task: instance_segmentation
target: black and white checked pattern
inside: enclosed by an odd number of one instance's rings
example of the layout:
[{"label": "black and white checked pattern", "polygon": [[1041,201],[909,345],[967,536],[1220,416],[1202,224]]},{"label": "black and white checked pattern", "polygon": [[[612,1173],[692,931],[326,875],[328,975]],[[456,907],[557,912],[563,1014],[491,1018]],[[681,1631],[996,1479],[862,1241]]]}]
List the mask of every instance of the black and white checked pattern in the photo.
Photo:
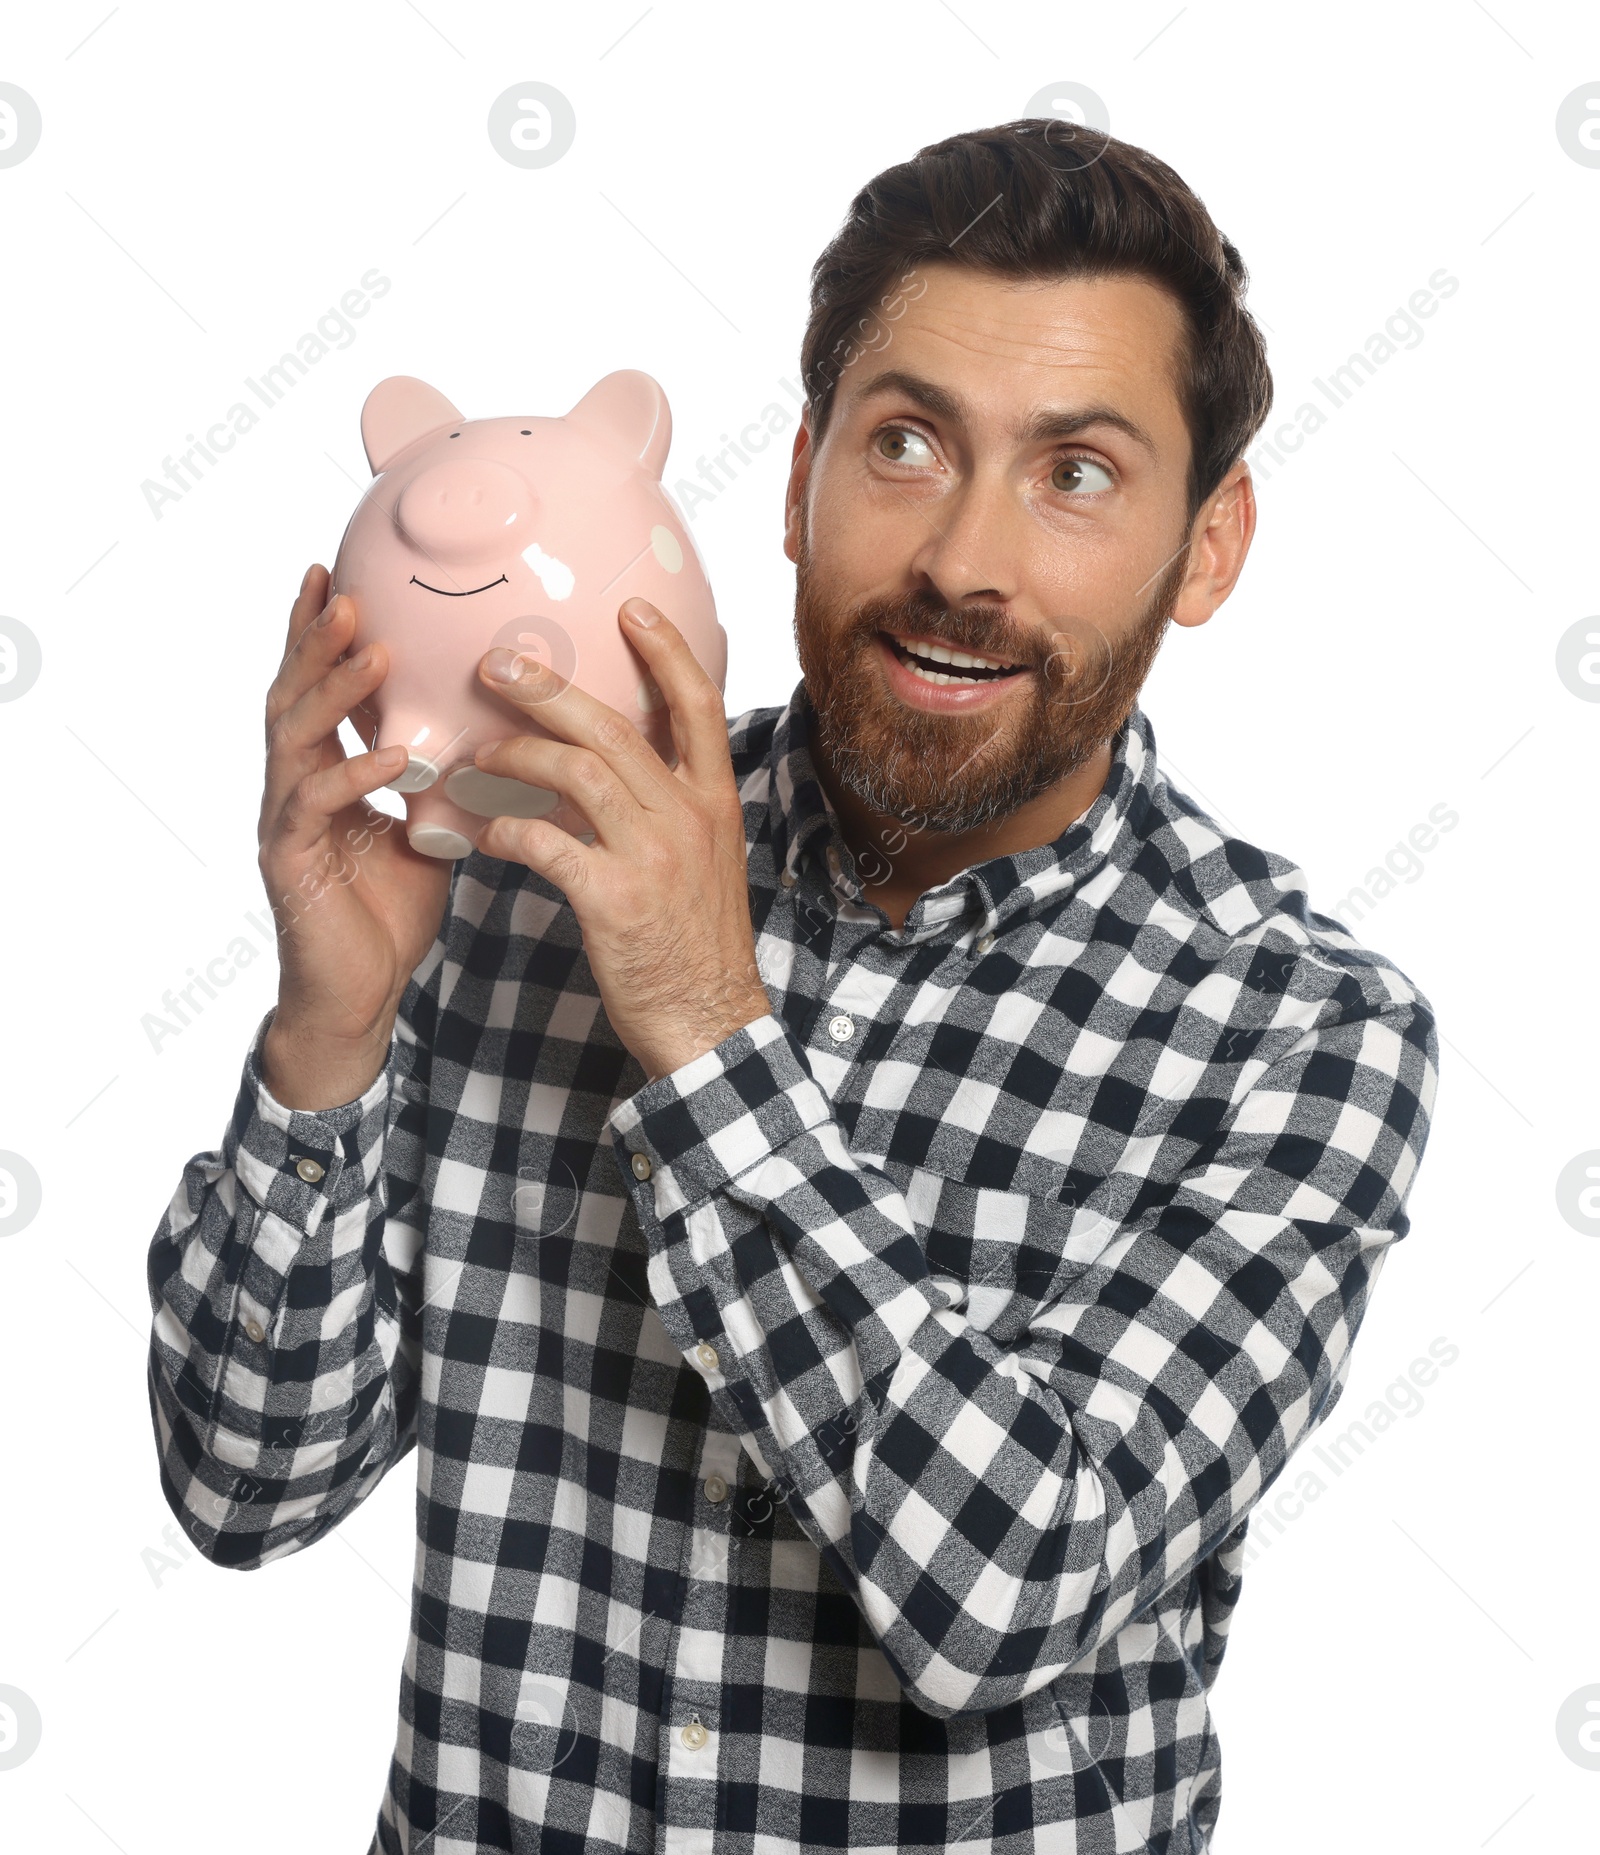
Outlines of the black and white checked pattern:
[{"label": "black and white checked pattern", "polygon": [[1055,844],[976,866],[921,897],[898,933],[872,906],[812,769],[803,685],[783,709],[754,710],[729,725],[747,825],[751,905],[773,1013],[650,1084],[610,1028],[562,894],[521,866],[475,854],[457,864],[440,936],[408,985],[387,1070],[360,1100],[322,1112],[288,1111],[262,1085],[258,1027],[221,1152],[193,1156],[149,1250],[151,1404],[167,1501],[216,1563],[252,1569],[319,1540],[417,1446],[418,1568],[396,1746],[372,1848],[386,1855],[971,1851],[976,1855],[1206,1849],[1219,1805],[1219,1755],[1206,1704],[1237,1595],[1248,1510],[1331,1406],[1423,1148],[1437,1072],[1432,1010],[1402,973],[1310,907],[1297,867],[1229,836],[1159,774],[1148,719],[1133,711],[1102,795]]}]

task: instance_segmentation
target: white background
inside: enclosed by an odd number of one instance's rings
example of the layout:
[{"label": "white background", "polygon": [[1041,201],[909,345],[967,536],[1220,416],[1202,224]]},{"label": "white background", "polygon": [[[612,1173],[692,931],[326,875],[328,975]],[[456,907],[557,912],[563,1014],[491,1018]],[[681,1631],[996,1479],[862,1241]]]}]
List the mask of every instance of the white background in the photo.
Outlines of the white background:
[{"label": "white background", "polygon": [[[38,1752],[0,1775],[0,1840],[14,1850],[356,1854],[367,1846],[392,1744],[412,1559],[414,1457],[317,1549],[244,1576],[171,1551],[146,1398],[146,1248],[189,1155],[219,1146],[248,1039],[276,993],[255,862],[264,697],[304,567],[330,560],[366,472],[357,425],[366,390],[394,371],[425,376],[472,416],[564,411],[604,372],[637,365],[664,383],[676,418],[669,487],[772,403],[790,410],[811,263],[866,178],[946,134],[1017,118],[1045,86],[1084,83],[1106,101],[1113,130],[1173,163],[1246,256],[1278,386],[1275,430],[1441,266],[1460,288],[1301,449],[1259,481],[1260,529],[1240,587],[1209,626],[1170,635],[1144,697],[1168,772],[1242,836],[1298,860],[1326,910],[1441,804],[1460,818],[1357,929],[1427,992],[1445,1038],[1436,1120],[1410,1213],[1360,1338],[1339,1429],[1442,1337],[1459,1355],[1363,1456],[1261,1540],[1214,1700],[1225,1760],[1219,1852],[1593,1847],[1600,1781],[1557,1744],[1561,1702],[1600,1677],[1594,1363],[1600,1241],[1560,1215],[1557,1174],[1599,1143],[1594,780],[1600,708],[1557,678],[1557,640],[1596,610],[1593,316],[1600,176],[1557,142],[1560,101],[1600,75],[1600,30],[1558,5],[1051,5],[532,6],[369,0],[348,4],[11,7],[0,72],[39,103],[43,140],[1,179],[1,609],[42,641],[38,684],[0,710],[0,850],[6,875],[0,1143],[38,1170],[44,1208],[0,1246],[0,1684],[29,1694],[44,1719]],[[792,427],[693,520],[730,638],[729,711],[785,700],[797,677],[780,512]],[[393,287],[199,484],[155,518],[140,489],[374,266]],[[578,118],[571,152],[535,171],[502,160],[485,132],[492,100],[529,79],[561,89]],[[187,1029],[153,1049],[145,1015],[243,933],[263,952]]]}]

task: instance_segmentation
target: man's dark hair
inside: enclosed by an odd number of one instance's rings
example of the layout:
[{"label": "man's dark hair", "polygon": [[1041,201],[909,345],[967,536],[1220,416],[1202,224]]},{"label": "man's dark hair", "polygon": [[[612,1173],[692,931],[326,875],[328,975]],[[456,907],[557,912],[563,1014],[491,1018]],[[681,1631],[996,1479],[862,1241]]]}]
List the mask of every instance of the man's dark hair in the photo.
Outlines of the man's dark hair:
[{"label": "man's dark hair", "polygon": [[1191,440],[1187,517],[1191,521],[1260,428],[1272,404],[1272,383],[1262,337],[1243,300],[1248,273],[1234,245],[1219,232],[1202,202],[1172,168],[1136,145],[1054,118],[1031,118],[948,137],[874,177],[855,196],[845,221],[812,268],[810,313],[800,354],[814,443],[822,438],[841,373],[860,353],[877,351],[892,338],[893,306],[921,263],[947,262],[1026,280],[1136,273],[1167,289],[1183,309],[1188,334],[1177,386]]}]

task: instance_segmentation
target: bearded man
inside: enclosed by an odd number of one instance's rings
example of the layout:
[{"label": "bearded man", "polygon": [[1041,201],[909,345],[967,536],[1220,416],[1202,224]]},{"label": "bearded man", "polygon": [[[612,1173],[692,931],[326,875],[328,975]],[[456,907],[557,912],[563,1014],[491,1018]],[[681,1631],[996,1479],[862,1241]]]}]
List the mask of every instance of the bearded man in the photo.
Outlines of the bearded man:
[{"label": "bearded man", "polygon": [[150,1395],[166,1499],[211,1560],[254,1569],[322,1539],[416,1447],[417,1577],[397,1739],[372,1851],[755,1855],[835,1850],[1031,1854],[1210,1847],[1221,1774],[1208,1700],[1236,1602],[1249,1514],[1336,1400],[1425,1143],[1438,1057],[1432,1010],[1403,973],[1311,907],[1296,864],[1233,837],[1164,777],[1138,696],[1167,625],[1200,626],[1236,584],[1257,520],[1245,452],[1271,401],[1239,255],[1174,171],[1137,147],[1041,118],[947,139],[869,182],[815,268],[785,523],[802,681],[787,701],[731,720],[667,614],[628,600],[617,619],[672,712],[671,763],[625,718],[539,665],[490,651],[479,676],[545,730],[479,750],[483,768],[561,793],[568,820],[494,818],[455,865],[420,856],[365,803],[394,762],[341,749],[337,726],[384,678],[384,650],[346,659],[355,613],[310,569],[270,695],[260,863],[274,903],[358,831],[373,839],[352,875],[281,925],[279,1001],[256,1031],[222,1148],[192,1159],[150,1248]]}]

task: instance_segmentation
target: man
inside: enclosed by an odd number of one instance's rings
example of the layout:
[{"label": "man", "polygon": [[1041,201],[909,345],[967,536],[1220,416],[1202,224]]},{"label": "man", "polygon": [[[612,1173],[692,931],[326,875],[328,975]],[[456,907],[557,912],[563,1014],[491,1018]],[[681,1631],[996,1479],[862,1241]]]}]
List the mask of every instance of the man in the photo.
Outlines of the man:
[{"label": "man", "polygon": [[1244,451],[1271,401],[1239,257],[1173,171],[1134,147],[1033,119],[944,141],[870,182],[816,268],[786,519],[803,681],[787,703],[729,721],[667,615],[630,600],[618,620],[671,706],[676,765],[576,686],[489,652],[479,675],[551,732],[482,749],[482,766],[561,792],[592,831],[500,817],[455,866],[420,858],[363,803],[394,766],[340,750],[336,725],[384,676],[383,650],[343,660],[354,612],[309,571],[270,695],[260,865],[275,903],[336,868],[314,903],[282,910],[280,1001],[257,1031],[221,1151],[192,1159],[150,1251],[152,1409],[168,1502],[216,1563],[253,1568],[320,1540],[416,1445],[420,1550],[397,1745],[372,1849],[630,1851],[1205,1849],[1219,1810],[1219,1756],[1207,1705],[1237,1593],[1249,1510],[1333,1403],[1423,1148],[1437,1072],[1432,1011],[1403,974],[1310,907],[1298,867],[1229,836],[1162,777],[1137,695],[1167,623],[1202,624],[1235,585],[1256,521]]}]

